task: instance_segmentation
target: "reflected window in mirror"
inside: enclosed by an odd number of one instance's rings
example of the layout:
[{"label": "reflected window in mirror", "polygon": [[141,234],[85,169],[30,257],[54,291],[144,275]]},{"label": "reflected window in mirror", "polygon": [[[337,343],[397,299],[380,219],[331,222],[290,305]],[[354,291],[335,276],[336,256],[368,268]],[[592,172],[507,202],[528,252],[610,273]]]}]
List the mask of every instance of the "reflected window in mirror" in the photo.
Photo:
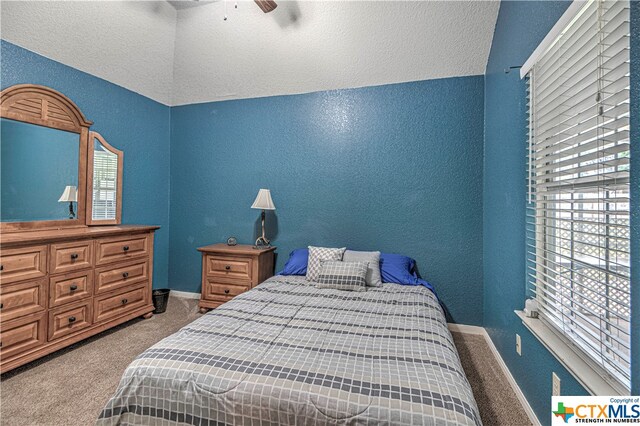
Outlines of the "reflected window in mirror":
[{"label": "reflected window in mirror", "polygon": [[78,187],[79,144],[80,144],[79,134],[4,118],[0,118],[0,221],[8,222],[60,220],[69,218],[69,204],[59,202],[61,195],[67,186]]},{"label": "reflected window in mirror", "polygon": [[90,183],[89,187],[88,224],[94,225],[109,224],[121,224],[122,198],[123,152],[113,147],[97,132],[90,132],[89,169]]},{"label": "reflected window in mirror", "polygon": [[116,218],[117,206],[118,163],[118,156],[108,150],[102,145],[98,139],[94,139],[93,176],[93,189],[92,200],[93,204],[92,217],[95,220],[111,220]]}]

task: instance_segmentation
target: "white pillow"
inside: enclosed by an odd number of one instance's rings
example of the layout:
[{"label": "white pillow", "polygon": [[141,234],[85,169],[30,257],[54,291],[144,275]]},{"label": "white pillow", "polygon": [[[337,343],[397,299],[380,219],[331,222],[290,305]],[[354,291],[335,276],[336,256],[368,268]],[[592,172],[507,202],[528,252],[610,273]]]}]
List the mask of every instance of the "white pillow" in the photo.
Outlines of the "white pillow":
[{"label": "white pillow", "polygon": [[316,281],[320,273],[323,260],[337,260],[341,261],[347,247],[339,248],[329,248],[308,246],[309,251],[307,272],[306,276],[306,280],[311,281]]},{"label": "white pillow", "polygon": [[372,287],[381,287],[382,283],[380,267],[380,252],[378,251],[370,252],[346,250],[343,257],[343,262],[368,262],[368,268],[366,276],[366,285]]}]

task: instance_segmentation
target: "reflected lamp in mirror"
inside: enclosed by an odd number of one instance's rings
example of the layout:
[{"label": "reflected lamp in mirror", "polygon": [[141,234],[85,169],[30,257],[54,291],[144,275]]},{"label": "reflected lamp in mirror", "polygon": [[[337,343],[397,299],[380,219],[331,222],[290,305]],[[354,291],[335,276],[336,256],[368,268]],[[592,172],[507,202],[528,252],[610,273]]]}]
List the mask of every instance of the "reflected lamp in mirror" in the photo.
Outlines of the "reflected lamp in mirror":
[{"label": "reflected lamp in mirror", "polygon": [[271,197],[270,190],[268,189],[260,189],[255,200],[250,208],[257,209],[262,209],[261,216],[262,235],[256,239],[254,248],[266,247],[270,247],[270,241],[266,238],[265,233],[265,210],[276,210],[275,206]]},{"label": "reflected lamp in mirror", "polygon": [[76,186],[66,186],[61,196],[58,201],[61,202],[69,202],[69,219],[75,219],[75,214],[73,206],[73,202],[77,202],[77,190]]}]

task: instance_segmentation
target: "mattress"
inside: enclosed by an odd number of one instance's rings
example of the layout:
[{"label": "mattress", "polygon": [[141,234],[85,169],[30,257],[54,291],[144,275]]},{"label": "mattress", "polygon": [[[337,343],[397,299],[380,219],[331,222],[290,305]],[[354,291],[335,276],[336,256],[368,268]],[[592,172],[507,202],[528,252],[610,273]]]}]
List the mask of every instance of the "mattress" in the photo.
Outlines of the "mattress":
[{"label": "mattress", "polygon": [[98,425],[188,424],[193,425],[267,425],[271,424],[322,425],[341,424],[481,425],[478,409],[435,294],[425,287],[389,284],[359,292],[317,288],[302,277],[276,276],[215,309],[142,353],[127,367],[116,391],[99,416]]}]

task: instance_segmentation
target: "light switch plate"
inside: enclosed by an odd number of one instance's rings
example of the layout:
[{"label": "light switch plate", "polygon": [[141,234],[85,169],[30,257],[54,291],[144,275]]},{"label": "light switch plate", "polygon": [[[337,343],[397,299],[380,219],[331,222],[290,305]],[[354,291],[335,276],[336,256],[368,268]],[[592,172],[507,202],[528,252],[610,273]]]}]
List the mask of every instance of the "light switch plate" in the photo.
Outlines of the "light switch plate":
[{"label": "light switch plate", "polygon": [[521,357],[522,353],[521,338],[522,337],[518,334],[516,334],[516,351]]}]

